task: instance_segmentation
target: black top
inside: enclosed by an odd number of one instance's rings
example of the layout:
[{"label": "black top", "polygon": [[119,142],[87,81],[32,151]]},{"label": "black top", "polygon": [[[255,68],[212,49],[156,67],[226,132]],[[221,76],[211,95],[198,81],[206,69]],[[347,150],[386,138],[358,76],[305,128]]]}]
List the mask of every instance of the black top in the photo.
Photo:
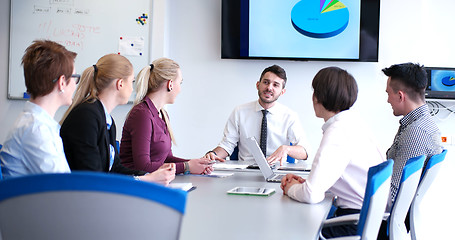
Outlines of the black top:
[{"label": "black top", "polygon": [[[116,134],[116,126],[113,118],[111,128],[107,131],[106,117],[102,103],[98,100],[92,103],[86,102],[80,104],[71,111],[61,126],[60,134],[62,139],[65,153],[69,166],[73,170],[84,170],[102,172],[110,172],[132,175],[143,175],[147,172],[127,168],[121,165],[117,145],[115,140]],[[115,156],[113,165],[111,170],[109,171],[110,159],[110,144],[115,148]]]}]

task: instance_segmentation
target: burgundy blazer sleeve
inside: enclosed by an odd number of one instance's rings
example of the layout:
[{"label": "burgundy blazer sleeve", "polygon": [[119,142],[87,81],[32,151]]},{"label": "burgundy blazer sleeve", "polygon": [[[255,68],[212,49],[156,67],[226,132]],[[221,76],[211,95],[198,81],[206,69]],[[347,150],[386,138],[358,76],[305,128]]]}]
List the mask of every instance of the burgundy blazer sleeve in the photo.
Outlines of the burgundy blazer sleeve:
[{"label": "burgundy blazer sleeve", "polygon": [[173,157],[172,151],[170,151],[168,157],[167,157],[165,162],[172,163],[172,162],[176,163],[176,174],[184,173],[184,162],[188,161],[188,159],[179,158],[174,156]]},{"label": "burgundy blazer sleeve", "polygon": [[146,109],[136,109],[136,111],[132,111],[128,119],[128,128],[130,132],[131,136],[132,158],[136,169],[140,169],[148,172],[152,172],[158,169],[163,163],[157,159],[152,159],[150,153],[150,149],[152,138],[153,125],[152,124],[152,116],[150,112]]}]

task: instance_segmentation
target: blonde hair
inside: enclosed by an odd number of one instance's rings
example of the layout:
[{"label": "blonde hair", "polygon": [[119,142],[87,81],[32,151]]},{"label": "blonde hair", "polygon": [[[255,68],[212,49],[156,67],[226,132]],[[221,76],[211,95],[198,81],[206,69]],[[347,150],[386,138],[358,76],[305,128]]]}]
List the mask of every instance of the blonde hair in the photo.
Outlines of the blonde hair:
[{"label": "blonde hair", "polygon": [[108,54],[99,59],[96,64],[85,69],[82,75],[72,103],[71,105],[65,113],[60,123],[61,125],[68,115],[75,107],[84,102],[93,102],[97,99],[99,94],[109,86],[115,79],[127,79],[133,72],[133,67],[129,60],[125,57],[117,54]]},{"label": "blonde hair", "polygon": [[[145,67],[139,72],[137,77],[136,96],[134,103],[136,105],[143,101],[144,97],[150,93],[158,91],[162,85],[166,83],[167,81],[176,79],[178,75],[178,70],[180,67],[177,62],[167,58],[160,58],[153,61],[150,65]],[[167,112],[163,109],[161,109],[161,114],[167,126],[172,142],[176,144],[175,140]]]}]

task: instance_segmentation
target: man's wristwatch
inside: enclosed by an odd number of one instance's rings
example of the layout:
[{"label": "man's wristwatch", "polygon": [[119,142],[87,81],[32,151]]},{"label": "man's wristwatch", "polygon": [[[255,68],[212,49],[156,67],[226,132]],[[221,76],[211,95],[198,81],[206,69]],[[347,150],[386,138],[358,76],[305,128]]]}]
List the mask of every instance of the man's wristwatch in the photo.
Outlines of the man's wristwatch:
[{"label": "man's wristwatch", "polygon": [[211,150],[207,152],[206,155],[210,153],[212,153],[216,155],[217,157],[217,153],[215,151]]}]

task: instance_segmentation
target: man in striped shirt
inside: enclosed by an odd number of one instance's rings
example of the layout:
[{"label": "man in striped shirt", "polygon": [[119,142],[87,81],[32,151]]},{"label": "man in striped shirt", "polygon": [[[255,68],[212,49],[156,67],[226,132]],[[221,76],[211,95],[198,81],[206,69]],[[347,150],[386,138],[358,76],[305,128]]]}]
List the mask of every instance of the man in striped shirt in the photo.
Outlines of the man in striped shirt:
[{"label": "man in striped shirt", "polygon": [[[387,150],[387,159],[394,159],[393,172],[391,182],[391,188],[389,202],[387,211],[389,211],[395,199],[399,186],[403,169],[408,159],[422,155],[426,155],[426,162],[432,156],[442,152],[441,134],[429,111],[428,107],[425,101],[425,91],[427,84],[427,75],[423,66],[411,63],[405,63],[401,64],[396,64],[382,70],[388,78],[386,91],[388,95],[388,103],[392,106],[394,116],[404,116],[400,121],[400,126],[391,147]],[[381,240],[381,232],[379,238]]]},{"label": "man in striped shirt", "polygon": [[392,159],[395,161],[393,171],[391,189],[391,201],[394,202],[400,182],[402,171],[407,160],[415,156],[426,155],[427,160],[432,156],[442,152],[441,134],[429,111],[428,107],[425,102],[425,91],[427,84],[427,75],[424,67],[417,64],[408,63],[397,64],[382,70],[388,78],[386,91],[388,95],[388,103],[392,106],[394,116],[404,116],[400,121],[400,126],[391,147],[387,150],[387,159]]}]

